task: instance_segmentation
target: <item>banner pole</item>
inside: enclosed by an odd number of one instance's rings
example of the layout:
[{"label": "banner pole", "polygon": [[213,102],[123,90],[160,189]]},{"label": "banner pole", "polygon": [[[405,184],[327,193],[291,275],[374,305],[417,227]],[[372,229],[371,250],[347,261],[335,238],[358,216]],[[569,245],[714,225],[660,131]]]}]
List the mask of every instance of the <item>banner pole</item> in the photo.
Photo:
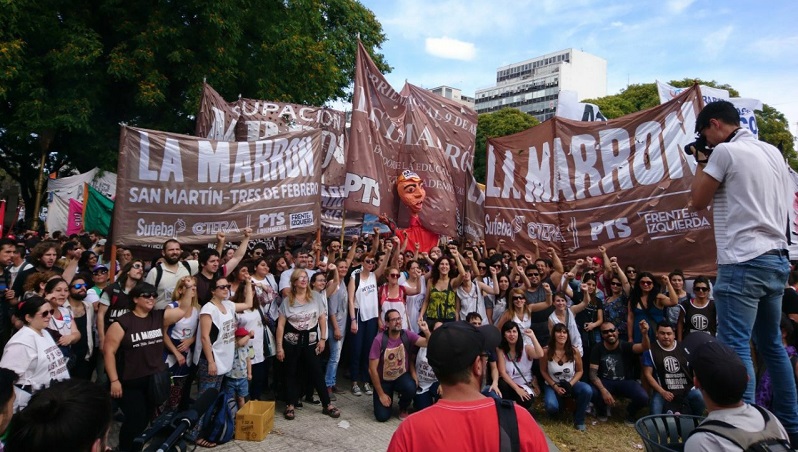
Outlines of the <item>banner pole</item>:
[{"label": "banner pole", "polygon": [[315,255],[315,261],[317,265],[318,265],[320,258],[321,248],[322,244],[321,237],[321,225],[317,230],[316,237],[316,241],[318,244]]},{"label": "banner pole", "polygon": [[344,250],[345,229],[346,217],[346,211],[345,207],[343,207],[342,216],[341,226],[340,243],[341,246],[340,251],[340,257],[341,259],[345,255]]},{"label": "banner pole", "polygon": [[86,210],[88,198],[89,195],[88,184],[84,182],[83,193],[83,207],[81,219],[81,229],[85,231],[85,226],[86,224],[85,219],[87,208]]},{"label": "banner pole", "polygon": [[114,283],[116,271],[116,261],[117,249],[116,245],[111,244],[111,250],[109,262],[109,279],[108,283],[110,284]]}]

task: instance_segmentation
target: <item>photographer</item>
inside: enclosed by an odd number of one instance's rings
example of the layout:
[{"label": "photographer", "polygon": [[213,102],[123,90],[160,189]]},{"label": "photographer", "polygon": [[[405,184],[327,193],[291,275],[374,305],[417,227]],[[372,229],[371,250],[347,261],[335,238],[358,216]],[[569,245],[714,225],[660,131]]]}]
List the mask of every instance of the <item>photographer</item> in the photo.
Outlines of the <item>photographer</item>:
[{"label": "photographer", "polygon": [[781,301],[789,270],[787,251],[788,208],[791,204],[788,192],[791,182],[787,167],[780,152],[773,146],[757,140],[748,129],[739,127],[739,114],[733,105],[725,100],[707,104],[696,119],[696,131],[701,137],[691,148],[698,164],[692,187],[692,206],[699,211],[713,203],[715,237],[718,255],[718,273],[714,291],[718,322],[717,338],[735,350],[745,364],[749,377],[744,399],[751,404],[754,400],[755,375],[749,345],[752,335],[759,354],[769,369],[776,392],[773,410],[789,434],[793,445],[798,444],[798,403],[792,370],[780,338]]}]

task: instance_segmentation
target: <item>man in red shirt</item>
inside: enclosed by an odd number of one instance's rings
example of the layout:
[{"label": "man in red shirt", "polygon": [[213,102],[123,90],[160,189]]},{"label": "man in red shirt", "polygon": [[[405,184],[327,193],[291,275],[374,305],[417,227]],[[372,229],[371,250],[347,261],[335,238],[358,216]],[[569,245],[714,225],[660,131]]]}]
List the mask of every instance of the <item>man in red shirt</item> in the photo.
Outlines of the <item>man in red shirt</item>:
[{"label": "man in red shirt", "polygon": [[[495,400],[484,396],[480,393],[482,377],[485,372],[485,351],[495,349],[500,341],[500,333],[494,326],[488,325],[478,328],[465,322],[450,322],[436,329],[430,337],[427,354],[428,361],[440,383],[443,395],[440,401],[432,406],[409,416],[396,430],[388,447],[388,452],[431,450],[492,451],[500,449],[500,434],[498,408]],[[548,451],[545,435],[530,414],[520,406],[514,405],[514,409],[517,425],[519,451]],[[451,429],[456,425],[456,433]]]}]

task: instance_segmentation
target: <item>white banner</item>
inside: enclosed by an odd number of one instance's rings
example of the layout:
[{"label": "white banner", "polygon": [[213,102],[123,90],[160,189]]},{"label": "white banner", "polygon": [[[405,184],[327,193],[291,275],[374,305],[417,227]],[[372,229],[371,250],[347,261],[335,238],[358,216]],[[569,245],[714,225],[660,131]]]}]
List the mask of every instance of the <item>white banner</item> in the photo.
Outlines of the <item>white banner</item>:
[{"label": "white banner", "polygon": [[578,101],[578,94],[576,91],[564,90],[560,90],[558,97],[558,102],[555,115],[567,119],[582,121],[605,121],[607,120],[600,111],[597,105],[589,103],[582,103]]},{"label": "white banner", "polygon": [[83,184],[87,183],[94,188],[111,199],[116,195],[116,173],[105,171],[101,172],[97,167],[86,172],[72,176],[48,180],[47,190],[48,194],[48,211],[46,223],[47,229],[50,233],[57,231],[66,232],[69,202],[70,198],[83,203]]},{"label": "white banner", "polygon": [[[755,117],[754,110],[762,110],[763,106],[761,100],[746,98],[731,98],[728,91],[703,85],[699,85],[702,97],[705,105],[712,102],[720,100],[726,100],[731,102],[737,109],[740,116],[740,120],[741,126],[746,127],[752,132],[754,136],[758,139],[758,128]],[[665,103],[688,88],[678,88],[662,82],[657,81],[657,87],[661,104]]]}]

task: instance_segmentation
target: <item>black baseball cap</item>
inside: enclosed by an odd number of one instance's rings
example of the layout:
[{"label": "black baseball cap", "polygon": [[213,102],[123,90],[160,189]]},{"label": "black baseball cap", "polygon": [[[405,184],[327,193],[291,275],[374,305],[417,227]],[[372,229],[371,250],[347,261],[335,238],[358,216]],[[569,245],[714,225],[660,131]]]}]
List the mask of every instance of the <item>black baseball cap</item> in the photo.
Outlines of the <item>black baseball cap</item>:
[{"label": "black baseball cap", "polygon": [[439,379],[441,375],[448,375],[461,371],[471,365],[477,357],[489,350],[494,350],[499,344],[501,340],[501,334],[495,326],[487,325],[478,328],[464,321],[458,321],[445,323],[433,331],[430,338],[427,351],[427,359]]},{"label": "black baseball cap", "polygon": [[748,385],[748,375],[746,367],[735,351],[709,334],[701,332],[691,332],[681,344],[690,367],[697,378],[703,390],[716,404],[724,406],[732,405],[741,401]]}]

